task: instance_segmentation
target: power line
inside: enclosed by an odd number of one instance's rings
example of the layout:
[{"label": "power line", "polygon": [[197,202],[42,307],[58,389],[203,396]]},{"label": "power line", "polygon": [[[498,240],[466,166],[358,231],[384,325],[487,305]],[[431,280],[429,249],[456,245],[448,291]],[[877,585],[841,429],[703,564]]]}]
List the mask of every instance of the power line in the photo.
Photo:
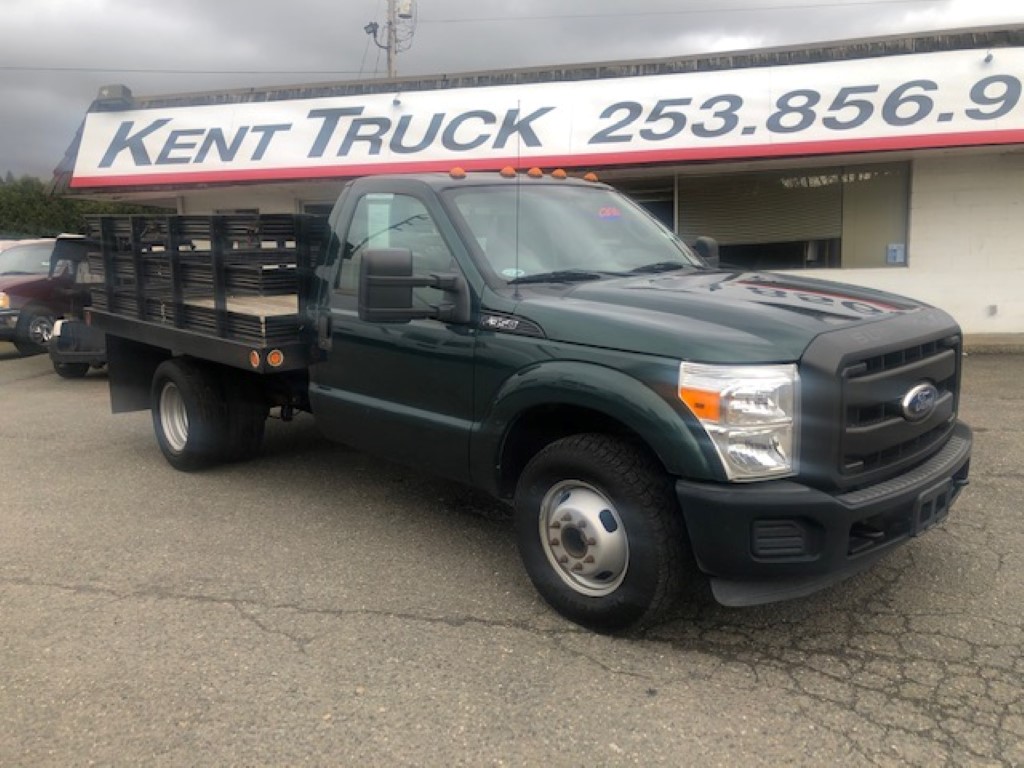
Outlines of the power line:
[{"label": "power line", "polygon": [[[738,6],[680,10],[571,14],[552,14],[548,15],[417,19],[419,24],[455,24],[553,20],[614,18],[619,19],[766,11],[850,8],[886,5],[932,3],[936,0],[835,0],[831,2],[803,2],[764,6]],[[350,75],[360,77],[365,74],[366,50],[359,70],[214,70],[106,67],[76,67],[9,65],[0,65],[0,71],[25,72],[57,72],[174,75],[256,75],[315,76]],[[379,65],[379,54],[374,69],[375,75]]]},{"label": "power line", "polygon": [[139,74],[211,75],[332,75],[336,74],[351,75],[357,75],[361,72],[354,70],[205,70],[183,69],[129,68],[105,67],[67,67],[15,65],[0,65],[0,71],[33,72],[80,72]]},{"label": "power line", "polygon": [[815,2],[793,3],[765,6],[739,6],[681,10],[570,14],[562,14],[519,16],[441,18],[434,19],[420,17],[419,24],[447,24],[480,23],[576,19],[616,18],[621,19],[658,16],[676,16],[746,12],[843,8],[853,8],[863,6],[929,3],[934,4],[935,0],[852,0],[848,1],[838,0],[834,2]]}]

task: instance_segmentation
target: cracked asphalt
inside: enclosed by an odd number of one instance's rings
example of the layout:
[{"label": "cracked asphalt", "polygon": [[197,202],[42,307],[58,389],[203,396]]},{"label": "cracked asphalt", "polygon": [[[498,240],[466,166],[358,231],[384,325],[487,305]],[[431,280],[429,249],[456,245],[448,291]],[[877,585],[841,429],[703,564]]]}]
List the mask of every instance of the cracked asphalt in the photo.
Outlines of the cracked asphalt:
[{"label": "cracked asphalt", "polygon": [[75,382],[58,379],[45,356],[17,359],[9,345],[0,348],[0,765],[558,765],[1024,765],[1024,533],[1020,522],[1024,486],[1024,356],[968,356],[961,414],[977,431],[971,483],[945,522],[865,574],[808,599],[753,609],[728,609],[707,603],[683,607],[672,620],[636,638],[613,638],[588,633],[558,618],[538,599],[519,565],[509,519],[502,508],[470,491],[326,443],[309,418],[269,425],[266,451],[257,461],[188,476],[172,470],[160,457],[147,413],[111,416],[102,373]]}]

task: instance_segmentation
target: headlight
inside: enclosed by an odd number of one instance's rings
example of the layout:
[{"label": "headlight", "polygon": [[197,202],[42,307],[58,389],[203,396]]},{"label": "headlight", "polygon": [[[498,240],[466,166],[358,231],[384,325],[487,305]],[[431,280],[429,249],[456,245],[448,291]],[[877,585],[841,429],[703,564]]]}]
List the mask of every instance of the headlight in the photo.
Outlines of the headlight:
[{"label": "headlight", "polygon": [[8,295],[4,292],[0,292],[0,309],[6,309],[10,308],[10,301]]},{"label": "headlight", "polygon": [[700,421],[716,449],[730,481],[754,480],[790,475],[796,472],[797,409],[799,377],[795,365],[713,365],[684,362],[680,365],[678,395]]}]

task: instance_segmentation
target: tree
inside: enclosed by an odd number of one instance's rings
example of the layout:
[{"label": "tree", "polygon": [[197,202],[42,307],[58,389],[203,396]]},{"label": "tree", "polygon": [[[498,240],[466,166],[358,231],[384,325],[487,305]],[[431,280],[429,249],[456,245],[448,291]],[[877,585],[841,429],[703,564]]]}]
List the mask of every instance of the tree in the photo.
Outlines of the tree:
[{"label": "tree", "polygon": [[8,171],[0,184],[0,239],[27,237],[51,237],[63,233],[86,233],[85,216],[89,214],[154,212],[152,208],[64,198],[49,194],[44,183],[39,179],[27,176],[17,179]]}]

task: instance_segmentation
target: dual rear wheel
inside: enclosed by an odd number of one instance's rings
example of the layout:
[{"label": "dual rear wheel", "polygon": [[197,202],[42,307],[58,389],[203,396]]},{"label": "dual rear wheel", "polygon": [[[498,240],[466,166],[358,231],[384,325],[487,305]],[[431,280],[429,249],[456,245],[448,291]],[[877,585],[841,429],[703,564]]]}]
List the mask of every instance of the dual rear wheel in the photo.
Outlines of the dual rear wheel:
[{"label": "dual rear wheel", "polygon": [[258,388],[245,378],[245,374],[219,370],[180,357],[162,362],[154,373],[151,390],[151,407],[154,429],[160,449],[169,463],[179,470],[190,471],[201,469],[225,462],[249,458],[259,451],[263,436],[268,407]]}]

